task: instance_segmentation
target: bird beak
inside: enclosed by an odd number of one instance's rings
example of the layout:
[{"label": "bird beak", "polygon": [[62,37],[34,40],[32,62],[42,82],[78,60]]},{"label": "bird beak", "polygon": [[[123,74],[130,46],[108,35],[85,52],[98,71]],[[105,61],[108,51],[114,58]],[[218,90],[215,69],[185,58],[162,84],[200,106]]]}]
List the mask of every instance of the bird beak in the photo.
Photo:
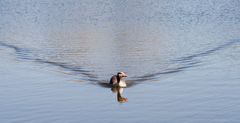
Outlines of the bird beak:
[{"label": "bird beak", "polygon": [[123,77],[127,77],[128,76],[125,72],[123,76]]}]

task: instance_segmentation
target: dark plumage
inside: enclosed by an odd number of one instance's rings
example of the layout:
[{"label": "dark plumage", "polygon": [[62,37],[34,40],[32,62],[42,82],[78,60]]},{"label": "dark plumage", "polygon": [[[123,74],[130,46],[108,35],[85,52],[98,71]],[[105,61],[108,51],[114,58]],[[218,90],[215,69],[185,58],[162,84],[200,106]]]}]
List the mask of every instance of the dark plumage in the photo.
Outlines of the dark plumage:
[{"label": "dark plumage", "polygon": [[110,80],[109,84],[113,85],[114,86],[122,87],[126,87],[126,84],[124,80],[122,79],[125,77],[127,77],[127,74],[123,72],[118,72],[117,75],[113,75]]}]

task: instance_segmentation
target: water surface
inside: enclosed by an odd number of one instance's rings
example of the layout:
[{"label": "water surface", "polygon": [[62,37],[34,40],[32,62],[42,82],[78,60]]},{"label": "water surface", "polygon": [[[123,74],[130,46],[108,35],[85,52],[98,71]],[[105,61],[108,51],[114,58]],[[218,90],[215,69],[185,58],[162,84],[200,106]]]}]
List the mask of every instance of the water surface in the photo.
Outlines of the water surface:
[{"label": "water surface", "polygon": [[[1,57],[0,64],[0,107],[1,111],[0,118],[2,122],[127,122],[200,122],[218,122],[239,122],[240,104],[240,82],[240,36],[240,0],[206,0],[192,1],[184,0],[180,1],[170,0],[141,0],[123,1],[107,0],[85,0],[55,1],[51,0],[35,1],[28,0],[18,1],[1,0],[0,5],[0,53]],[[108,81],[110,77],[119,71],[124,71],[128,73],[127,82],[131,84],[128,88],[123,89],[122,97],[128,98],[128,102],[119,103],[118,93],[100,84]]]}]

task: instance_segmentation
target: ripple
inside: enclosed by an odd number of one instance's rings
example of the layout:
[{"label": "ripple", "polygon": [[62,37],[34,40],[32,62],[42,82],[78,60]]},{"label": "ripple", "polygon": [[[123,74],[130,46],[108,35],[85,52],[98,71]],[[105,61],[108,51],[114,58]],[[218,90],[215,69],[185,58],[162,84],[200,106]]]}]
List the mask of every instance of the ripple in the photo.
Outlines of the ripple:
[{"label": "ripple", "polygon": [[[182,71],[186,70],[190,68],[200,66],[201,61],[203,61],[203,59],[199,60],[201,57],[205,57],[210,55],[218,51],[224,50],[225,49],[237,43],[239,43],[239,40],[233,40],[228,42],[227,42],[218,46],[214,47],[204,51],[201,51],[197,53],[191,55],[180,57],[176,59],[171,60],[170,65],[171,66],[167,68],[158,72],[145,74],[139,76],[131,77],[129,81],[129,85],[136,85],[132,83],[139,83],[151,80],[157,79],[165,75],[178,73]],[[72,75],[80,76],[79,75],[85,76],[81,79],[86,80],[95,83],[100,83],[98,82],[102,81],[96,74],[95,75],[93,70],[88,70],[87,67],[77,66],[73,65],[70,63],[59,62],[51,61],[35,57],[32,50],[25,48],[21,48],[14,45],[8,44],[1,42],[0,41],[0,46],[6,47],[14,50],[16,54],[17,58],[38,63],[47,64],[58,67],[71,72]]]}]

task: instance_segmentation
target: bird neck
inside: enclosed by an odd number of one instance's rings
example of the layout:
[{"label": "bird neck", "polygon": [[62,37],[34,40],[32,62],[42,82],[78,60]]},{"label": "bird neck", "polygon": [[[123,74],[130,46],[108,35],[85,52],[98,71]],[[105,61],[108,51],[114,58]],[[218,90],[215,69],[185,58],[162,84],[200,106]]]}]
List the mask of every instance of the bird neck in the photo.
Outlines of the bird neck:
[{"label": "bird neck", "polygon": [[119,83],[121,79],[118,75],[117,78],[117,82]]}]

